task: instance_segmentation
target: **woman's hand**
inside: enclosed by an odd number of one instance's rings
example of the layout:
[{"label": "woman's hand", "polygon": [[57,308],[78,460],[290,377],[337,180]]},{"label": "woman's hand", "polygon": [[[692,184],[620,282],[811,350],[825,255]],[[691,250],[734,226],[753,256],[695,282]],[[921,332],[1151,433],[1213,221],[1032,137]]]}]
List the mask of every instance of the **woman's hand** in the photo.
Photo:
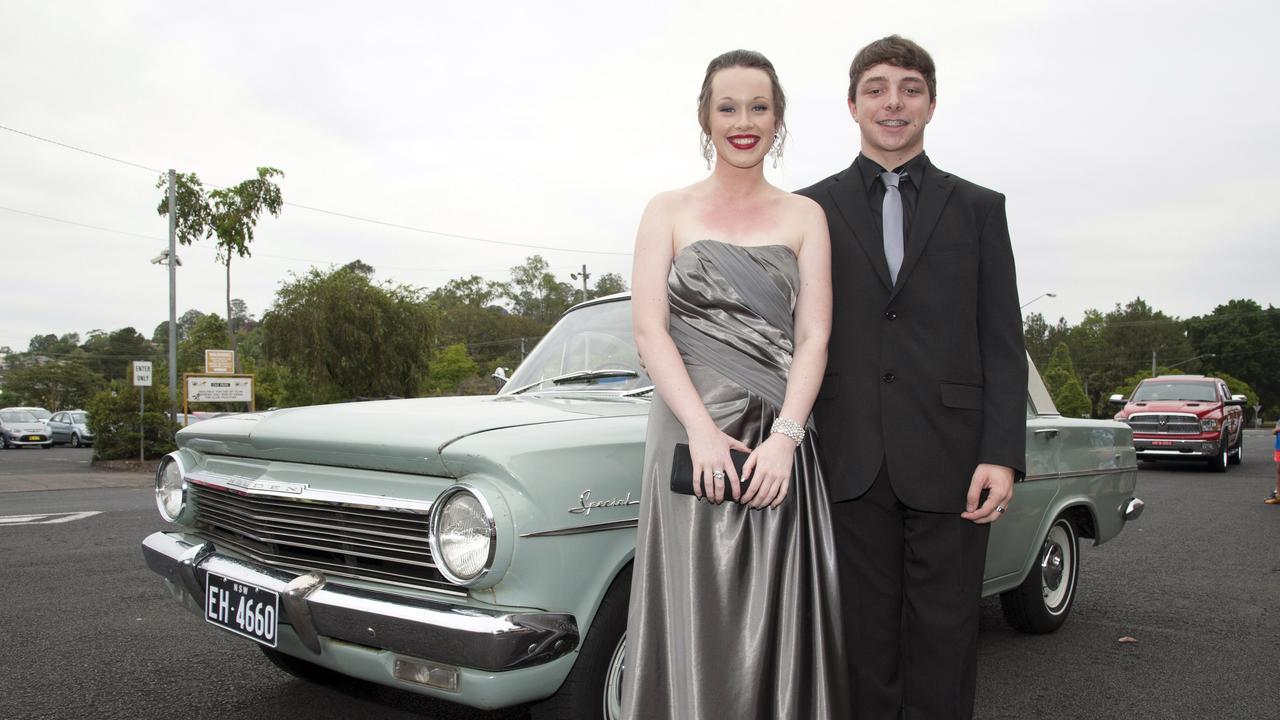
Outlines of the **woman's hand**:
[{"label": "woman's hand", "polygon": [[756,509],[767,507],[776,508],[782,504],[788,493],[791,480],[793,463],[797,445],[789,438],[779,433],[773,433],[749,457],[744,466],[744,478],[753,479],[752,485],[739,501]]},{"label": "woman's hand", "polygon": [[[728,498],[731,490],[732,498],[737,500],[741,493],[736,469],[729,453],[730,449],[751,453],[751,448],[713,425],[705,430],[689,433],[689,443],[693,469],[693,486],[695,497],[704,497],[718,504]],[[723,472],[721,479],[716,479],[715,474],[718,470]]]}]

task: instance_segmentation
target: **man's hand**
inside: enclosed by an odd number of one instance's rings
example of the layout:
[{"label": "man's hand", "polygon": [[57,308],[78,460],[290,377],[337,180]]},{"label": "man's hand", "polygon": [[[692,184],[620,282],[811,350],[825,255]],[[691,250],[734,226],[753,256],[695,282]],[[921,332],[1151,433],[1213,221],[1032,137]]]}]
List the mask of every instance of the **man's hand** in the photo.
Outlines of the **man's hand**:
[{"label": "man's hand", "polygon": [[[974,471],[967,497],[966,510],[961,517],[979,524],[988,524],[998,519],[1013,497],[1013,488],[1014,472],[1012,468],[990,464],[979,464]],[[979,507],[978,503],[983,490],[989,491],[986,501]]]}]

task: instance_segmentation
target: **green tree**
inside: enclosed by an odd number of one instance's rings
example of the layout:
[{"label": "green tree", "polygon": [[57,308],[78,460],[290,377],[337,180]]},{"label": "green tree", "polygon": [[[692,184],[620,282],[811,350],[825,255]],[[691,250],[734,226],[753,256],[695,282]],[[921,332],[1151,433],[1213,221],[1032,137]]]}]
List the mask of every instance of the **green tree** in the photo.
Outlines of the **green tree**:
[{"label": "green tree", "polygon": [[610,295],[627,291],[627,285],[622,276],[616,273],[606,273],[598,278],[589,295],[589,299]]},{"label": "green tree", "polygon": [[558,281],[550,271],[548,262],[538,254],[528,258],[524,264],[511,268],[512,279],[507,288],[507,297],[515,314],[527,316],[539,322],[548,324],[552,323],[572,305],[576,297],[573,285]]},{"label": "green tree", "polygon": [[49,334],[32,337],[29,343],[27,352],[32,355],[42,355],[50,357],[63,357],[74,352],[80,344],[80,336],[76,333],[68,333],[61,336]]},{"label": "green tree", "polygon": [[1061,342],[1055,349],[1048,362],[1043,378],[1058,410],[1062,415],[1070,417],[1087,417],[1091,414],[1092,404],[1086,394],[1074,367],[1069,349],[1065,342]]},{"label": "green tree", "polygon": [[131,370],[131,361],[152,359],[156,349],[148,339],[132,327],[127,327],[108,333],[93,330],[80,349],[83,353],[84,360],[89,369],[103,376],[108,380],[127,379]]},{"label": "green tree", "polygon": [[216,314],[208,314],[201,317],[183,340],[179,342],[177,356],[178,374],[203,372],[205,367],[205,349],[226,349],[230,343],[225,321]]},{"label": "green tree", "polygon": [[85,406],[88,413],[88,425],[95,434],[94,445],[94,458],[99,460],[138,459],[140,439],[144,441],[146,458],[158,458],[175,449],[174,438],[177,428],[168,418],[167,385],[148,388],[145,397],[145,412],[139,415],[139,389],[121,380],[115,380],[105,389],[95,394]]},{"label": "green tree", "polygon": [[464,381],[477,377],[479,369],[476,363],[469,355],[465,346],[461,344],[452,344],[437,354],[429,365],[429,376],[422,389],[426,395],[452,395],[457,394]]},{"label": "green tree", "polygon": [[264,314],[261,325],[264,335],[263,350],[266,358],[285,367],[288,373],[283,394],[286,404],[307,404],[363,397],[414,396],[427,376],[433,332],[432,313],[417,290],[403,285],[375,284],[364,274],[346,268],[325,272],[314,269],[281,285],[272,307]]},{"label": "green tree", "polygon": [[1068,335],[1069,327],[1064,318],[1060,318],[1056,325],[1050,325],[1041,313],[1032,313],[1024,318],[1024,343],[1030,357],[1037,368],[1045,368],[1054,349],[1059,344],[1066,341]]},{"label": "green tree", "polygon": [[1125,378],[1145,367],[1150,370],[1153,350],[1159,362],[1170,363],[1194,357],[1195,353],[1185,334],[1183,322],[1153,308],[1139,297],[1123,306],[1117,304],[1112,311],[1104,314],[1096,310],[1087,310],[1081,323],[1066,330],[1065,340],[1097,417],[1106,417],[1114,414],[1114,408],[1108,407],[1106,390],[1120,385]]},{"label": "green tree", "polygon": [[[283,177],[283,172],[273,167],[258,167],[256,177],[227,188],[219,188],[206,192],[195,174],[178,173],[175,177],[176,237],[180,243],[187,245],[204,238],[215,238],[218,251],[217,260],[226,266],[226,318],[235,318],[231,295],[231,264],[233,256],[246,257],[252,255],[248,247],[254,239],[255,228],[262,211],[278,217],[283,204],[281,189],[271,178]],[[168,215],[168,175],[161,177],[156,186],[164,193],[157,207],[159,215]],[[231,349],[236,350],[236,334],[231,333]]]},{"label": "green tree", "polygon": [[456,344],[462,344],[479,367],[487,373],[499,366],[513,368],[521,358],[521,347],[528,349],[548,330],[550,324],[527,316],[511,313],[496,303],[508,294],[509,288],[506,284],[487,281],[475,275],[469,277],[452,280],[428,294],[427,303],[437,321],[437,347],[441,348]]},{"label": "green tree", "polygon": [[246,302],[240,298],[236,298],[231,301],[230,309],[232,314],[230,316],[231,331],[233,337],[252,328],[255,323],[253,316],[249,311]]},{"label": "green tree", "polygon": [[106,378],[88,368],[82,362],[66,361],[56,361],[40,364],[31,364],[12,368],[6,373],[3,391],[0,395],[0,404],[7,406],[13,405],[42,407],[54,411],[84,407],[96,392],[107,384]]},{"label": "green tree", "polygon": [[1257,389],[1260,402],[1270,408],[1280,403],[1280,309],[1269,306],[1264,309],[1254,300],[1238,299],[1216,307],[1212,313],[1187,320],[1188,335],[1196,354],[1210,354],[1204,361],[1205,372],[1221,377],[1226,374],[1242,379]]}]

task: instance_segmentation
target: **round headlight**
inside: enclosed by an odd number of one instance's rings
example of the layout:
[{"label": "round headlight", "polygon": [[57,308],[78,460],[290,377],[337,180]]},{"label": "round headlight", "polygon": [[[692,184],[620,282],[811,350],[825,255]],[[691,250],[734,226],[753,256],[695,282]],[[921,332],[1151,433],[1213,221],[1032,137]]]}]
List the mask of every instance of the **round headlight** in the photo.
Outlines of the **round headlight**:
[{"label": "round headlight", "polygon": [[185,484],[184,477],[185,473],[180,461],[174,453],[166,456],[157,470],[155,482],[156,503],[159,512],[166,521],[173,523],[182,512],[185,506]]},{"label": "round headlight", "polygon": [[495,528],[492,514],[487,504],[479,494],[468,486],[458,485],[450,488],[439,496],[433,506],[431,514],[431,533],[430,538],[433,555],[442,574],[452,582],[463,585],[475,582],[491,567],[495,551]]}]

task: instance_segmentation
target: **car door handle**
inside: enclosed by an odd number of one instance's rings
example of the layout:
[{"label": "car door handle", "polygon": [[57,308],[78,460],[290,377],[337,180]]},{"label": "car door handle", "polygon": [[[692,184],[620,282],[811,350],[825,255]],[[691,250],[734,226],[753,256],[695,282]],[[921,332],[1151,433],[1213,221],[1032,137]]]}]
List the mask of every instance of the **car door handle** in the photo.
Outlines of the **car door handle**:
[{"label": "car door handle", "polygon": [[1049,439],[1057,436],[1059,430],[1055,428],[1047,428],[1043,429],[1035,430],[1035,435]]}]

